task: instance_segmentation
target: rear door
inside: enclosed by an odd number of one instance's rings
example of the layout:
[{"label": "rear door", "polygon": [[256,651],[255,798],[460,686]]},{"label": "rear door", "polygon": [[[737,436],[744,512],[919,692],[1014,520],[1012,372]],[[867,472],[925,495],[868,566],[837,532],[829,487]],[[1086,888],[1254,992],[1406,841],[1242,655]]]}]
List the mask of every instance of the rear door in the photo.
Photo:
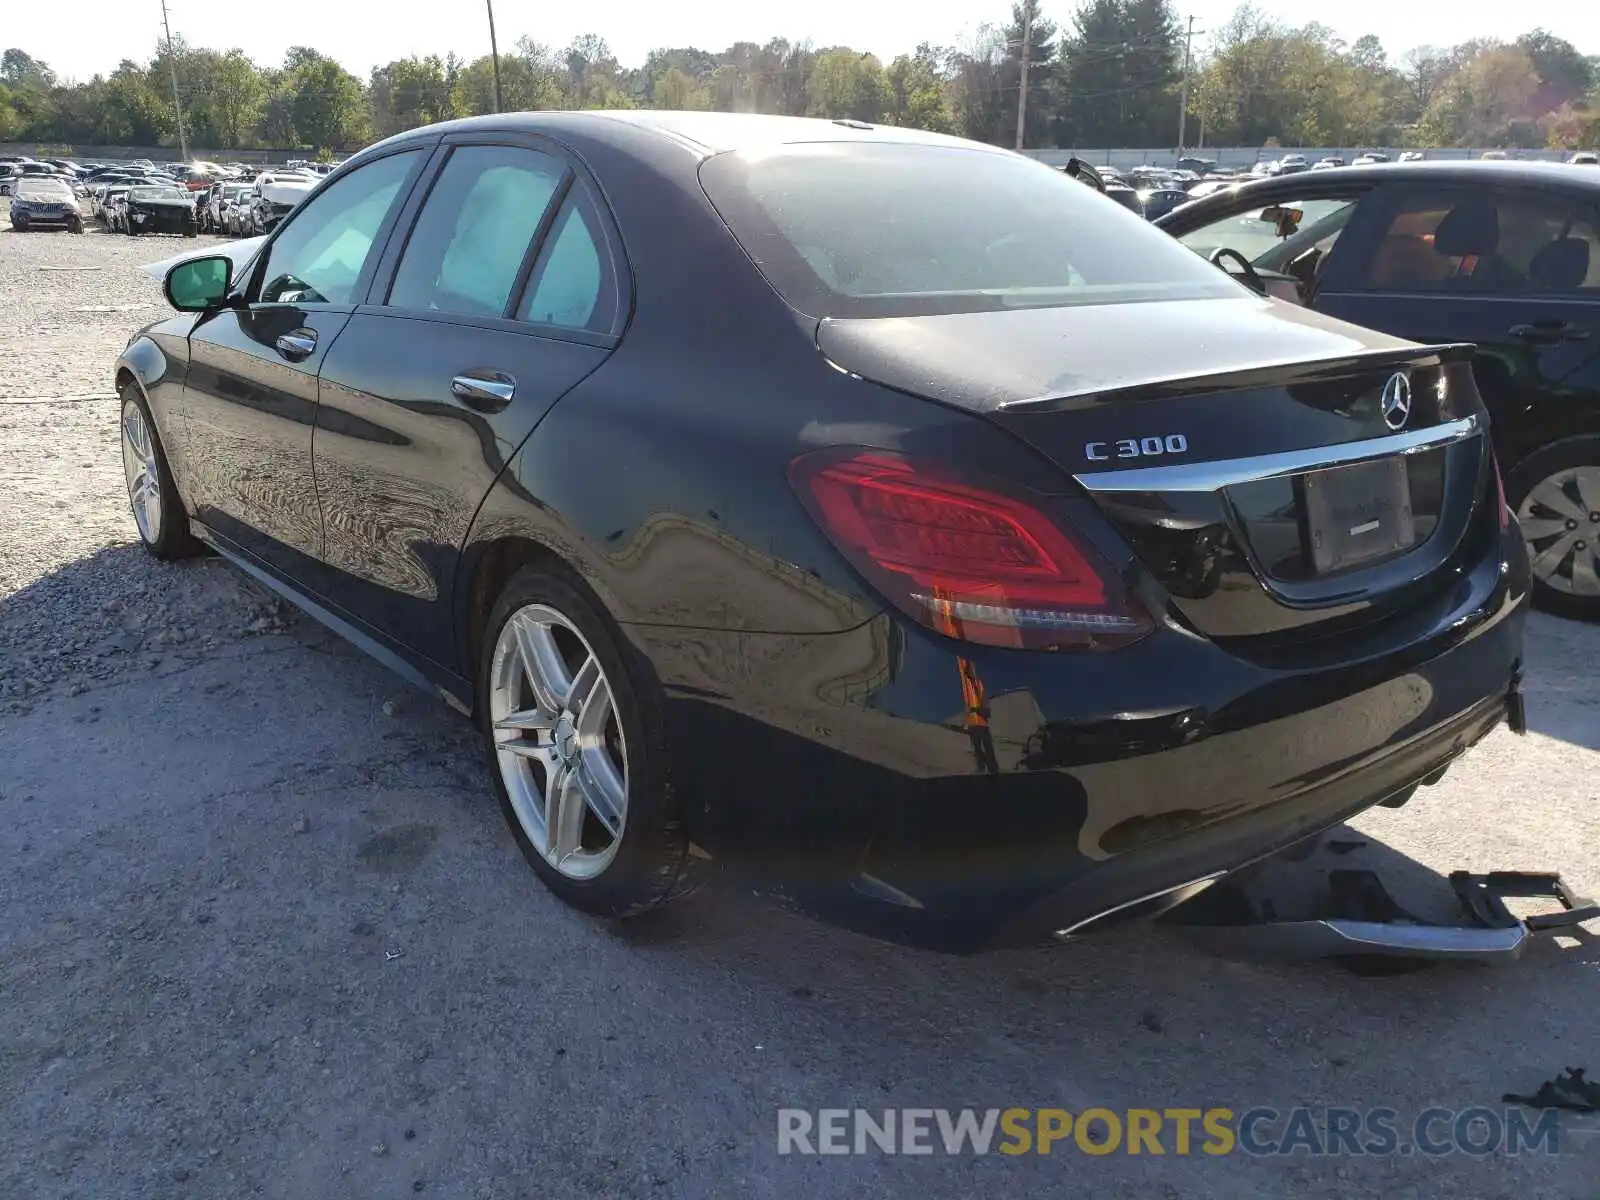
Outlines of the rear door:
[{"label": "rear door", "polygon": [[363,164],[307,203],[263,249],[249,278],[241,283],[236,304],[207,315],[193,327],[183,402],[183,422],[190,499],[201,522],[284,574],[303,580],[324,546],[311,453],[317,398],[317,375],[326,354],[345,327],[390,225],[427,155],[414,146]]},{"label": "rear door", "polygon": [[360,305],[322,365],[314,453],[326,538],[326,595],[378,634],[448,669],[460,669],[451,619],[452,585],[458,555],[478,506],[511,456],[554,403],[608,357],[626,316],[619,244],[595,189],[561,150],[539,139],[478,133],[446,139],[428,185],[405,213],[409,236],[394,239],[365,304]]},{"label": "rear door", "polygon": [[1496,427],[1497,442],[1507,465],[1542,443],[1595,422],[1593,394],[1567,384],[1600,355],[1600,208],[1580,195],[1518,187],[1388,185],[1374,199],[1373,211],[1351,238],[1346,252],[1331,270],[1315,304],[1329,314],[1418,342],[1459,341],[1475,343],[1474,375]]}]

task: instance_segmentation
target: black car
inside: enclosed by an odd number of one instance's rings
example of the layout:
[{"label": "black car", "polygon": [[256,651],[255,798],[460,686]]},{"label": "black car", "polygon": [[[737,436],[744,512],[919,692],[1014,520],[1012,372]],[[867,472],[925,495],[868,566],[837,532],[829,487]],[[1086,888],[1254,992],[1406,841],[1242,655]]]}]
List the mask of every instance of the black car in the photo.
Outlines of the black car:
[{"label": "black car", "polygon": [[128,190],[120,215],[120,224],[123,232],[133,235],[148,233],[176,233],[195,238],[199,231],[194,194],[174,186],[133,186]]},{"label": "black car", "polygon": [[580,910],[626,917],[681,894],[720,860],[815,912],[883,936],[957,951],[1082,929],[1110,914],[1154,910],[1377,803],[1398,804],[1514,712],[1526,601],[1526,554],[1502,502],[1465,347],[1417,345],[1263,300],[1118,206],[1030,158],[953,138],[845,122],[709,113],[502,114],[419,129],[367,148],[304,199],[234,277],[229,259],[201,255],[170,270],[165,290],[181,313],[143,330],[118,360],[124,464],[140,538],[160,558],[207,545],[477,722],[509,829],[546,885]]},{"label": "black car", "polygon": [[1153,221],[1190,201],[1190,197],[1187,191],[1180,187],[1169,185],[1160,185],[1149,189],[1140,195],[1143,213],[1147,220]]},{"label": "black car", "polygon": [[1553,612],[1592,619],[1600,616],[1600,178],[1553,163],[1413,162],[1362,167],[1252,184],[1193,204],[1160,221],[1160,227],[1264,289],[1327,314],[1412,340],[1475,342],[1474,374],[1489,411],[1508,494],[1530,548],[1536,602]]}]

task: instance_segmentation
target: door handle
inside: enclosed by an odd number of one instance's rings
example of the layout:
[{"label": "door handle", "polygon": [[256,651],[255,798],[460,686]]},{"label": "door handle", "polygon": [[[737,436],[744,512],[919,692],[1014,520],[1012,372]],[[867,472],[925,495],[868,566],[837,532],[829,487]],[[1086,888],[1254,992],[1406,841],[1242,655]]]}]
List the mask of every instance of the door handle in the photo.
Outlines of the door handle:
[{"label": "door handle", "polygon": [[453,395],[471,407],[484,412],[496,412],[506,407],[514,399],[516,384],[514,377],[502,371],[473,371],[456,376],[452,381],[451,389]]},{"label": "door handle", "polygon": [[314,330],[307,328],[300,328],[276,337],[275,346],[281,356],[292,361],[300,361],[310,356],[316,348],[317,338]]},{"label": "door handle", "polygon": [[1549,321],[1513,325],[1509,331],[1512,336],[1534,344],[1552,345],[1567,341],[1580,341],[1589,339],[1590,333],[1588,328],[1577,324]]}]

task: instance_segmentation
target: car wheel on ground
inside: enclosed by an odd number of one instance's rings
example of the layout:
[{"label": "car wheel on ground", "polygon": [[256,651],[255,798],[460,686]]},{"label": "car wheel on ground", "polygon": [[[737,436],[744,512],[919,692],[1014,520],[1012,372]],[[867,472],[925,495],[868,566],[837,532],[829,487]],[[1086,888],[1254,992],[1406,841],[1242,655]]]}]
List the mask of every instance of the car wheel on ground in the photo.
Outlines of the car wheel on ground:
[{"label": "car wheel on ground", "polygon": [[200,552],[203,546],[191,535],[187,515],[170,472],[164,448],[145,400],[137,385],[130,382],[121,387],[121,417],[120,438],[125,475],[132,511],[142,544],[155,557],[168,560],[192,556]]},{"label": "car wheel on ground", "polygon": [[13,222],[13,227],[16,232],[26,232],[28,229],[28,222],[26,217],[18,216]]},{"label": "car wheel on ground", "polygon": [[692,889],[703,861],[692,856],[667,766],[662,703],[645,671],[631,666],[612,624],[586,590],[557,567],[526,567],[509,581],[489,617],[479,658],[479,718],[502,811],[520,848],[547,887],[564,901],[594,916],[625,917],[644,913]]},{"label": "car wheel on ground", "polygon": [[1505,480],[1508,504],[1516,514],[1528,546],[1536,602],[1546,611],[1569,617],[1600,619],[1600,434],[1566,438],[1533,452],[1512,467]]}]

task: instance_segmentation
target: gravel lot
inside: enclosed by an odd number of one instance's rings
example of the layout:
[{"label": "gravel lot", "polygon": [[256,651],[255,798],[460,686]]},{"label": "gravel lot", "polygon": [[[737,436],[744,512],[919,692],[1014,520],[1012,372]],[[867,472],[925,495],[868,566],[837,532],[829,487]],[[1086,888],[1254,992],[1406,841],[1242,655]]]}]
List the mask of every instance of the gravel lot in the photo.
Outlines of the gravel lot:
[{"label": "gravel lot", "polygon": [[[1493,1105],[1574,1065],[1600,1073],[1600,933],[1543,944],[1511,970],[1446,969],[1375,980],[1324,967],[1265,967],[1211,958],[1157,928],[1053,949],[952,960],[889,947],[818,926],[717,884],[659,919],[620,930],[571,914],[551,899],[515,855],[466,723],[212,560],[161,568],[139,550],[123,491],[109,368],[131,331],[165,311],[157,286],[133,268],[182,248],[170,239],[11,233],[0,223],[0,490],[12,497],[0,539],[0,1195],[10,1197],[656,1197],[1199,1196],[1600,1197],[1600,1138],[1568,1116],[1562,1155],[1419,1158],[1092,1157],[1061,1147],[1049,1158],[779,1158],[774,1143],[777,1107],[1390,1106],[1406,1121],[1426,1107]],[[1435,898],[1449,869],[1558,868],[1584,890],[1600,891],[1600,630],[1541,618],[1531,626],[1528,739],[1500,732],[1406,809],[1363,817],[1359,833]]]}]

